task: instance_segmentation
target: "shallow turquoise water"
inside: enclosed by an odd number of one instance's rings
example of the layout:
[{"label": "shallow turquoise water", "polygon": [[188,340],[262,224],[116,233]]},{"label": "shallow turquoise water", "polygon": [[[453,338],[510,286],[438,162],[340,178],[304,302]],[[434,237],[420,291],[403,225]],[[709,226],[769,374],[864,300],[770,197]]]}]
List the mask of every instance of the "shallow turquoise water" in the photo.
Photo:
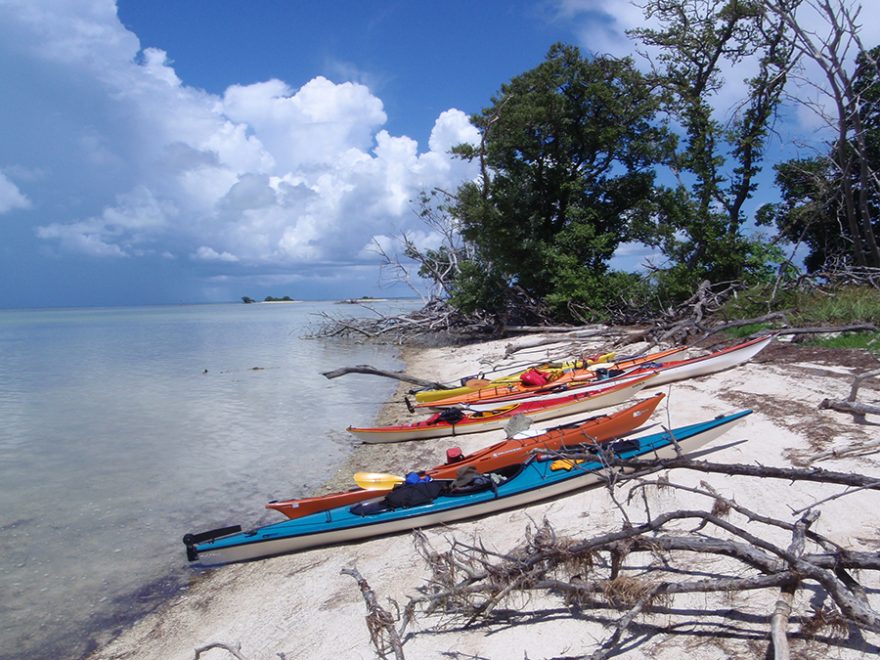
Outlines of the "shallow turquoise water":
[{"label": "shallow turquoise water", "polygon": [[185,532],[241,522],[249,525],[276,520],[279,515],[263,509],[266,500],[310,494],[333,473],[354,442],[345,426],[371,422],[382,402],[394,392],[394,382],[359,375],[328,381],[319,373],[342,366],[366,363],[385,369],[400,368],[392,348],[302,339],[320,320],[321,311],[344,317],[368,312],[356,306],[335,306],[329,303],[299,303],[288,305],[212,305],[92,309],[0,311],[0,594],[0,658],[79,657],[87,651],[92,635],[136,617],[191,576],[180,539]]}]

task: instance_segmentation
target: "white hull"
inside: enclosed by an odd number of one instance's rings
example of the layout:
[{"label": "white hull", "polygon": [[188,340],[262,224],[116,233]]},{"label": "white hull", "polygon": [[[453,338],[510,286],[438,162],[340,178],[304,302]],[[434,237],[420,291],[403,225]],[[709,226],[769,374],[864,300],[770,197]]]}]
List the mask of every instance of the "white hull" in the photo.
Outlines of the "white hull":
[{"label": "white hull", "polygon": [[[632,376],[623,376],[613,380],[607,380],[591,383],[587,385],[575,384],[571,389],[544,393],[507,401],[497,401],[461,405],[461,409],[472,411],[490,411],[506,405],[537,401],[550,401],[571,396],[575,394],[595,392],[611,387],[640,379],[645,377],[645,372]],[[651,383],[653,387],[654,381],[652,377]]]},{"label": "white hull", "polygon": [[[505,427],[512,416],[504,416],[499,418],[489,418],[478,424],[457,425],[432,427],[417,427],[401,429],[396,431],[384,430],[380,428],[374,430],[350,428],[347,430],[365,443],[371,444],[388,443],[462,435],[500,429]],[[522,413],[533,422],[537,422],[596,410],[624,403],[641,390],[651,379],[641,375],[642,380],[636,381],[625,387],[608,392],[585,397],[576,401],[559,403],[540,410]],[[523,402],[511,402],[507,404],[495,403],[493,410],[519,404]],[[567,396],[572,397],[576,392],[568,392]],[[613,383],[605,387],[614,387]]]},{"label": "white hull", "polygon": [[[593,485],[599,482],[602,476],[601,471],[591,471],[554,484],[504,497],[445,511],[431,512],[402,519],[380,522],[346,529],[315,533],[307,536],[284,538],[231,547],[199,551],[199,561],[204,564],[235,562],[294,552],[316,546],[341,543],[435,525],[488,514],[511,508],[519,507]],[[687,440],[686,447],[688,453],[700,449],[732,428],[739,420],[735,420],[706,431]],[[646,454],[644,458],[655,457],[661,459],[675,457],[676,451],[674,445],[668,445],[650,454]]]},{"label": "white hull", "polygon": [[[647,387],[654,387],[685,379],[711,374],[738,366],[750,360],[768,345],[772,339],[771,335],[764,340],[740,349],[718,355],[714,354],[696,358],[688,363],[664,368],[660,366]],[[644,373],[631,376],[623,375],[610,380],[597,382],[586,385],[574,385],[571,389],[555,392],[537,393],[531,396],[516,399],[512,398],[508,401],[498,400],[472,404],[461,407],[473,411],[489,411],[505,404],[521,403],[533,401],[543,401],[566,397],[576,393],[593,391],[609,387],[643,377]],[[666,361],[673,356],[667,356]]]},{"label": "white hull", "polygon": [[660,386],[674,381],[707,375],[738,366],[750,360],[768,345],[773,339],[772,335],[763,340],[743,348],[719,355],[708,355],[689,363],[671,367],[658,371],[650,383],[650,387]]}]

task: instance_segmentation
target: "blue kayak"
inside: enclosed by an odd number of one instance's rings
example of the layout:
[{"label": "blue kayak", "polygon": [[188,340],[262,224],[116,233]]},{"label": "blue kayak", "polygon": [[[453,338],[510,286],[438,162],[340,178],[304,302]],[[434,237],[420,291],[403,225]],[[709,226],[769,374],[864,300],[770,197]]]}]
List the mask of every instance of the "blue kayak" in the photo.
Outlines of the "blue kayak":
[{"label": "blue kayak", "polygon": [[[483,479],[481,487],[467,486],[460,489],[450,488],[450,482],[428,483],[421,487],[423,491],[430,489],[430,501],[418,503],[419,497],[410,498],[409,503],[401,495],[410,494],[424,498],[425,492],[417,492],[421,486],[412,484],[413,493],[395,490],[389,494],[351,506],[344,506],[246,531],[236,526],[195,534],[187,534],[184,538],[188,559],[207,565],[249,560],[293,552],[317,546],[351,541],[449,522],[525,505],[588,486],[600,482],[603,465],[601,454],[566,469],[561,469],[551,458],[536,456],[523,464],[511,466],[493,474],[494,479]],[[673,458],[676,454],[675,441],[683,451],[691,452],[701,448],[730,429],[752,411],[744,410],[736,413],[662,432],[601,445],[602,452],[611,451],[621,459],[640,457]]]}]

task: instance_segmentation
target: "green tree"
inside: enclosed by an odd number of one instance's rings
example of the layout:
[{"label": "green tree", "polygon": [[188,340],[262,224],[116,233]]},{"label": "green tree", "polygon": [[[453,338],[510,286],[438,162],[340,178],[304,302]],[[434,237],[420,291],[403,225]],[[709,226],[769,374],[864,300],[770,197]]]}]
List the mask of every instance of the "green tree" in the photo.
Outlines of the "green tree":
[{"label": "green tree", "polygon": [[[765,252],[760,240],[748,237],[742,229],[747,219],[743,207],[756,189],[755,177],[759,173],[770,122],[780,102],[793,54],[782,19],[765,13],[760,0],[649,0],[645,6],[646,17],[660,24],[658,29],[638,29],[632,34],[657,51],[653,81],[664,93],[664,108],[680,124],[684,137],[673,168],[678,180],[678,191],[665,195],[665,223],[642,235],[642,240],[660,246],[673,265],[666,274],[665,282],[677,296],[688,295],[700,280],[716,281],[749,279],[756,256]],[[756,59],[757,73],[747,81],[749,93],[730,122],[719,120],[712,102],[724,83],[721,66],[738,64],[747,59]]]},{"label": "green tree", "polygon": [[456,211],[464,238],[476,247],[473,264],[463,271],[453,292],[453,303],[477,305],[502,315],[508,298],[515,291],[548,302],[559,315],[565,316],[571,304],[595,304],[608,294],[608,262],[621,242],[628,239],[636,222],[646,222],[657,210],[654,165],[672,151],[672,137],[653,121],[659,103],[629,59],[584,58],[576,47],[556,43],[541,64],[505,83],[488,108],[471,119],[483,135],[480,148],[459,148],[462,156],[481,159],[482,175],[478,182],[466,184],[458,191]]},{"label": "green tree", "polygon": [[880,251],[876,237],[880,232],[880,46],[858,53],[853,79],[853,99],[851,104],[856,110],[851,112],[852,117],[849,146],[852,152],[852,159],[855,163],[851,173],[852,187],[857,198],[855,205],[859,215],[858,232],[861,236],[864,264],[874,267],[880,267]]},{"label": "green tree", "polygon": [[806,245],[808,249],[804,264],[808,272],[816,271],[830,259],[847,254],[851,249],[851,243],[846,237],[846,228],[839,222],[842,218],[840,183],[833,163],[827,158],[818,157],[810,159],[794,159],[775,166],[776,175],[775,180],[781,194],[782,202],[764,205],[758,212],[757,220],[760,225],[775,224],[781,237],[792,243]]},{"label": "green tree", "polygon": [[880,188],[877,183],[880,172],[880,77],[877,69],[880,47],[858,55],[848,94],[851,99],[848,124],[842,127],[827,156],[808,159],[795,159],[776,165],[776,180],[782,199],[780,203],[764,205],[759,213],[759,224],[775,224],[782,236],[792,242],[805,244],[809,250],[805,260],[806,270],[813,272],[833,262],[849,262],[859,265],[880,265],[874,256],[875,235],[880,231]]}]

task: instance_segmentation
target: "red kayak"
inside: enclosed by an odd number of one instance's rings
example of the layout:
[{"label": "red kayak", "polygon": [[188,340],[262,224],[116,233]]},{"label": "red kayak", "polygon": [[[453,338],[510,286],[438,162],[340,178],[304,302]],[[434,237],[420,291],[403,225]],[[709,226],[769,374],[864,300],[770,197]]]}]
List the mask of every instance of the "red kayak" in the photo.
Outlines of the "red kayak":
[{"label": "red kayak", "polygon": [[650,379],[654,377],[652,373],[623,383],[611,383],[601,390],[567,393],[563,398],[541,401],[502,403],[489,410],[469,411],[458,409],[445,410],[415,423],[366,428],[348,427],[348,431],[366,443],[388,443],[444,437],[502,429],[512,417],[521,414],[536,422],[559,418],[623,404],[644,388]]}]

